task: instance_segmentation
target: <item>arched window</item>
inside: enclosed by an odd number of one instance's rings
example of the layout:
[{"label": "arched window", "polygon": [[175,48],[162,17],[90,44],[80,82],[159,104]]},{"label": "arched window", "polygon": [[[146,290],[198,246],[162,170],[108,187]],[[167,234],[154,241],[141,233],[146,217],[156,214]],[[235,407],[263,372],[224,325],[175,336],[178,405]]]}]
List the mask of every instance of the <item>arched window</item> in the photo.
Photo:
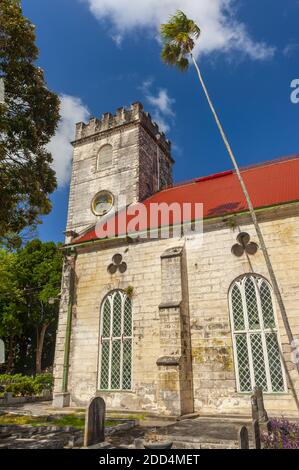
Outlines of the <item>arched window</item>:
[{"label": "arched window", "polygon": [[232,285],[229,292],[229,298],[235,360],[238,390],[240,392],[251,392],[255,386],[261,386],[264,392],[272,393],[277,392],[284,392],[286,387],[278,339],[272,296],[272,291],[269,283],[263,277],[256,275],[246,275],[241,278],[237,279]]},{"label": "arched window", "polygon": [[117,290],[109,294],[104,301],[101,309],[99,366],[100,364],[99,377],[99,390],[131,390],[132,375],[131,371],[132,367],[132,304],[131,300],[123,291]]},{"label": "arched window", "polygon": [[113,153],[113,149],[111,145],[107,144],[102,147],[99,151],[97,159],[97,170],[103,170],[110,167],[112,164]]}]

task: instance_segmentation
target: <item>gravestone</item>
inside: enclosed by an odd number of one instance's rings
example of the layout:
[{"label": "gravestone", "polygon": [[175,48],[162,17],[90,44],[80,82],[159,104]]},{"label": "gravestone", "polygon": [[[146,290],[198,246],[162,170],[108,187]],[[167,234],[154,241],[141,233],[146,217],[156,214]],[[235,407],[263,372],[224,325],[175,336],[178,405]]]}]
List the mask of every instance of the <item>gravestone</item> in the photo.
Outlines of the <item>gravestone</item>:
[{"label": "gravestone", "polygon": [[5,362],[5,347],[4,342],[1,338],[0,341],[0,364],[4,364]]},{"label": "gravestone", "polygon": [[264,404],[263,396],[263,392],[261,387],[254,387],[254,393],[251,398],[252,413],[253,431],[255,447],[257,449],[261,449],[261,432],[270,433],[271,431],[271,423],[269,420]]},{"label": "gravestone", "polygon": [[257,400],[258,416],[259,423],[267,423],[268,421],[268,416],[264,406],[263,393],[262,388],[260,387],[255,387],[254,391]]},{"label": "gravestone", "polygon": [[258,413],[257,398],[255,394],[254,393],[251,397],[251,403],[252,419],[253,421],[258,419]]},{"label": "gravestone", "polygon": [[246,426],[242,426],[239,430],[239,448],[242,449],[249,449],[249,438],[248,431]]},{"label": "gravestone", "polygon": [[105,414],[106,408],[105,401],[100,397],[96,397],[91,399],[86,411],[86,416],[84,436],[84,446],[86,447],[100,443],[105,441]]},{"label": "gravestone", "polygon": [[259,422],[258,420],[254,420],[253,423],[253,432],[254,448],[257,449],[261,449],[261,442],[260,429]]},{"label": "gravestone", "polygon": [[259,423],[267,423],[268,421],[268,416],[264,406],[263,393],[262,388],[260,387],[255,387],[254,389],[254,393],[251,397],[252,419],[253,421],[258,419]]}]

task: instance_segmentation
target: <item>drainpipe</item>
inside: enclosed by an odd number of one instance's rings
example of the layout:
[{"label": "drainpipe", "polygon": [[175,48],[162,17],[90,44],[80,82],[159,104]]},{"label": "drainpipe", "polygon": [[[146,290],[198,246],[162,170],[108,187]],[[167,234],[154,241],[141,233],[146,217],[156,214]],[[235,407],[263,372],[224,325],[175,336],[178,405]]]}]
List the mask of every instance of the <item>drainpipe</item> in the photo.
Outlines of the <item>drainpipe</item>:
[{"label": "drainpipe", "polygon": [[64,357],[63,369],[62,392],[64,394],[68,392],[68,387],[69,365],[70,350],[71,338],[72,322],[73,306],[74,297],[75,279],[75,269],[76,251],[73,247],[67,254],[67,263],[69,263],[69,293],[67,314],[67,318],[65,338]]}]

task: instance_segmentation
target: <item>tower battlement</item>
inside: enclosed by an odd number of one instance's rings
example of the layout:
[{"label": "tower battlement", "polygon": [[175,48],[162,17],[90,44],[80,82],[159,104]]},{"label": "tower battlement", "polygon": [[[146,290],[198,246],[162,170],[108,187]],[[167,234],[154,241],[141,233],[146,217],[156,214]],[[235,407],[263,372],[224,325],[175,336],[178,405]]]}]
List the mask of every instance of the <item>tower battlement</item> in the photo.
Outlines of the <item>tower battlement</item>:
[{"label": "tower battlement", "polygon": [[[67,229],[79,233],[91,226],[96,224],[101,216],[113,207],[118,207],[119,202],[125,198],[127,204],[137,203],[144,200],[163,188],[169,187],[172,183],[172,168],[174,161],[171,156],[171,144],[149,114],[145,112],[141,103],[137,102],[132,104],[129,108],[118,108],[115,114],[105,113],[100,120],[93,117],[86,123],[81,122],[76,125],[76,135],[73,145],[74,149]],[[106,209],[98,209],[104,200],[108,201]]]},{"label": "tower battlement", "polygon": [[170,155],[171,151],[171,142],[166,137],[164,133],[159,128],[158,124],[154,121],[149,113],[144,111],[143,105],[139,102],[134,103],[127,109],[123,107],[117,109],[116,114],[106,113],[103,114],[101,119],[93,118],[95,117],[90,118],[89,122],[87,123],[80,122],[76,124],[76,135],[74,145],[83,139],[112,130],[119,127],[133,123],[139,123],[147,129],[147,130],[163,149]]}]

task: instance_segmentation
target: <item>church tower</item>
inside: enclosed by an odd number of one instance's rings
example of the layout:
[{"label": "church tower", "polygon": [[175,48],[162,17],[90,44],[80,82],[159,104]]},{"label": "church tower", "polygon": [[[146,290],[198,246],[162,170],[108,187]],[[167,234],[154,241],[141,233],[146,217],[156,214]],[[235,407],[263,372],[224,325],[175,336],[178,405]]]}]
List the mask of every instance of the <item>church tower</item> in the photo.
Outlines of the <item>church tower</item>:
[{"label": "church tower", "polygon": [[148,113],[144,112],[143,107],[140,103],[134,103],[129,109],[119,108],[115,116],[106,112],[100,120],[91,118],[88,124],[78,123],[76,127],[76,135],[73,144],[74,149],[72,175],[70,191],[67,228],[66,232],[67,238],[83,232],[90,227],[96,224],[101,217],[109,212],[113,206],[118,207],[119,202],[125,197],[126,204],[141,202],[156,192],[167,187],[172,184],[172,166],[174,162],[171,156],[171,144],[153,121]]}]

